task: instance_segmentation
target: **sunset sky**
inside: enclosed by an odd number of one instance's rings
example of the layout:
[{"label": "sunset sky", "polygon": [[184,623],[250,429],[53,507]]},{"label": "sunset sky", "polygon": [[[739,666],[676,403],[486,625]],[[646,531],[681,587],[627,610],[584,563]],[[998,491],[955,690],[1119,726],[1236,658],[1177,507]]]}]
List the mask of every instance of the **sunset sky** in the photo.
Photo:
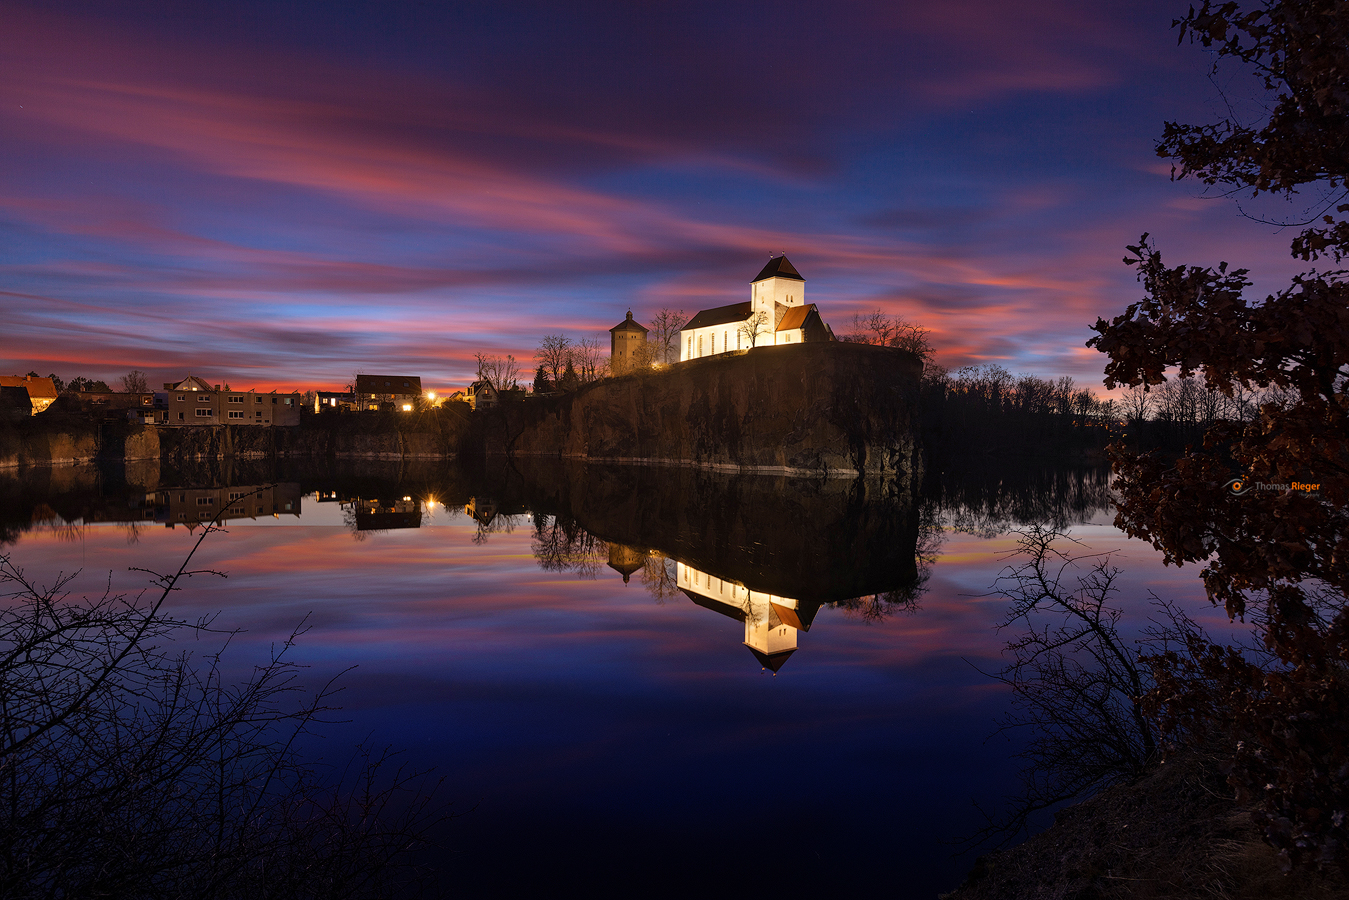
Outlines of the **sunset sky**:
[{"label": "sunset sky", "polygon": [[1225,114],[1220,86],[1241,112],[1259,114],[1248,86],[1207,78],[1211,58],[1169,27],[1187,3],[1172,2],[578,3],[0,3],[0,372],[112,378],[137,367],[157,382],[193,373],[236,388],[340,388],[356,370],[421,375],[427,388],[462,387],[472,378],[474,352],[511,353],[526,365],[544,333],[598,338],[631,308],[640,322],[664,306],[686,311],[748,299],[748,283],[771,254],[786,250],[827,322],[845,333],[854,314],[879,308],[930,328],[943,366],[986,363],[1099,386],[1103,358],[1082,346],[1096,317],[1117,314],[1141,292],[1121,257],[1142,231],[1152,232],[1169,263],[1245,265],[1266,293],[1294,271],[1287,232],[1242,217],[1232,199],[1202,196],[1202,185],[1174,182],[1152,149],[1165,120],[1210,121]]}]

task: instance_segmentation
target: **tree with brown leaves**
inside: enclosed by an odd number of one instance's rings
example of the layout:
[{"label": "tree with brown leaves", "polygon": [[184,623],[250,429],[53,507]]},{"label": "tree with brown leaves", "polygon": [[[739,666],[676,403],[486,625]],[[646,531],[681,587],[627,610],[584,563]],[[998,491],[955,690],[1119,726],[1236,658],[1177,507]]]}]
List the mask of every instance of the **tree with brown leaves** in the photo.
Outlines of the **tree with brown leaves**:
[{"label": "tree with brown leaves", "polygon": [[[1252,616],[1271,656],[1266,662],[1192,634],[1185,647],[1153,658],[1158,685],[1149,701],[1171,733],[1219,747],[1233,787],[1256,808],[1256,818],[1287,864],[1335,862],[1349,870],[1349,607],[1349,395],[1349,286],[1344,272],[1308,273],[1259,303],[1248,300],[1246,269],[1166,266],[1146,234],[1124,260],[1137,268],[1146,297],[1109,322],[1098,319],[1090,345],[1107,354],[1106,385],[1161,386],[1172,370],[1182,380],[1201,373],[1206,384],[1228,396],[1255,390],[1270,392],[1255,421],[1218,421],[1177,460],[1114,450],[1119,527],[1159,548],[1168,563],[1201,563],[1208,596],[1234,616]],[[1349,4],[1332,0],[1300,0],[1243,7],[1236,2],[1206,3],[1176,23],[1184,36],[1217,50],[1217,60],[1242,62],[1274,95],[1267,120],[1254,126],[1229,119],[1203,126],[1168,124],[1157,153],[1177,161],[1176,174],[1237,192],[1291,194],[1312,189],[1326,197],[1319,222],[1293,240],[1294,256],[1344,255],[1349,236],[1344,200],[1349,182]]]}]

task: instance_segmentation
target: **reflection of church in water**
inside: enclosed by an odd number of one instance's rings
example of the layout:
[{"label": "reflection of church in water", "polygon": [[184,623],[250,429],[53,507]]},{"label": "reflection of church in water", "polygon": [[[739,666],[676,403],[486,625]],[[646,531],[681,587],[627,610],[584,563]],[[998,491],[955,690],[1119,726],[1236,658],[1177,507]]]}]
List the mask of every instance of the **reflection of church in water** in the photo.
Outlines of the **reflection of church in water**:
[{"label": "reflection of church in water", "polygon": [[753,590],[735,581],[727,581],[683,563],[676,562],[676,576],[679,589],[698,605],[744,623],[744,643],[763,667],[776,673],[796,650],[798,631],[808,631],[821,604],[817,602],[804,601]]},{"label": "reflection of church in water", "polygon": [[[742,622],[745,630],[744,643],[764,668],[776,673],[797,648],[797,633],[808,630],[822,603],[793,599],[751,589],[739,582],[720,578],[685,563],[675,561],[676,587],[697,605]],[[647,553],[613,542],[608,549],[608,566],[623,575],[624,582],[628,583],[631,576],[645,566]]]}]

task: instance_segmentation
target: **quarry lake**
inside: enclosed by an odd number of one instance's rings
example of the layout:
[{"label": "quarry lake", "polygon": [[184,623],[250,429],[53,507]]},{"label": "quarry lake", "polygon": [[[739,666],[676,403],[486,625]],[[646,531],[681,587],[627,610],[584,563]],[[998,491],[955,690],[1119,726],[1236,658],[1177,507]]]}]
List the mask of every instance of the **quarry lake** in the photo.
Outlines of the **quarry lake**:
[{"label": "quarry lake", "polygon": [[[130,566],[172,572],[195,543],[203,520],[226,510],[226,528],[203,541],[191,566],[225,574],[191,577],[171,599],[172,613],[190,619],[217,613],[216,627],[240,630],[224,660],[239,678],[304,623],[295,651],[314,690],[340,672],[342,713],[304,748],[313,757],[341,761],[360,740],[400,750],[411,765],[435,769],[454,817],[438,833],[434,861],[447,888],[469,896],[572,888],[592,895],[748,891],[775,896],[880,889],[893,896],[932,897],[957,885],[975,858],[957,847],[1016,787],[1018,735],[993,735],[1011,697],[992,677],[1008,634],[996,631],[1007,604],[989,591],[1016,546],[1015,528],[1039,522],[1068,528],[1083,552],[1110,552],[1124,572],[1119,602],[1134,633],[1146,626],[1148,593],[1184,600],[1201,620],[1211,620],[1194,569],[1165,569],[1151,549],[1113,529],[1106,469],[1050,465],[930,467],[922,484],[715,474],[684,469],[574,467],[555,462],[464,471],[446,464],[351,463],[342,468],[212,464],[194,472],[56,467],[0,475],[0,549],[37,582],[79,569],[73,594],[142,589],[148,577]],[[188,648],[205,655],[219,643],[207,637]]]}]

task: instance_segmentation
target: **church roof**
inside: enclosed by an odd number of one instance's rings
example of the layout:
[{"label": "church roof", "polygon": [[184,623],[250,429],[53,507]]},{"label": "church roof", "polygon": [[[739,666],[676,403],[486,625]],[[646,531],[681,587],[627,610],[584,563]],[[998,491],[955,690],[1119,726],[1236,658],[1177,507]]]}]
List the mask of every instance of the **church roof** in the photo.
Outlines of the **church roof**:
[{"label": "church roof", "polygon": [[778,332],[802,327],[810,313],[816,310],[815,304],[807,304],[809,305],[789,307],[783,315],[776,328]]},{"label": "church roof", "polygon": [[699,311],[680,331],[743,321],[752,314],[752,300]]},{"label": "church roof", "polygon": [[632,314],[631,310],[628,310],[626,319],[618,325],[610,329],[611,333],[619,331],[638,331],[645,334],[649,330],[633,320]]},{"label": "church roof", "polygon": [[767,654],[747,644],[751,652],[764,668],[768,669],[775,673],[779,671],[788,658],[794,653],[796,649],[790,649]]},{"label": "church roof", "polygon": [[751,283],[755,283],[769,278],[778,277],[805,282],[805,280],[786,258],[785,254],[771,259]]},{"label": "church roof", "polygon": [[693,602],[699,606],[743,622],[746,618],[746,613],[742,607],[719,601],[715,599],[701,595],[687,589],[679,589]]}]

